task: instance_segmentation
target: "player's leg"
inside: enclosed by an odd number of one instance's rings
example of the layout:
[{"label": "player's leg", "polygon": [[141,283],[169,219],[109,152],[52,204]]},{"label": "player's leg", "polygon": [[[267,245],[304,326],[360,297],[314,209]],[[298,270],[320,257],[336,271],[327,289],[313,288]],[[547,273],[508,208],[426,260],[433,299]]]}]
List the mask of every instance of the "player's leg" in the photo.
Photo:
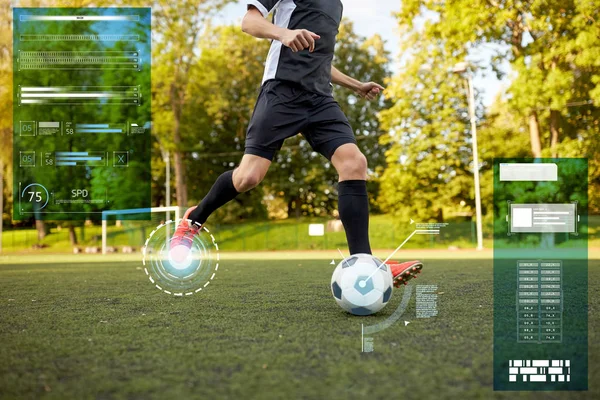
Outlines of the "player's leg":
[{"label": "player's leg", "polygon": [[207,194],[198,205],[187,210],[176,230],[170,243],[170,247],[173,252],[172,256],[176,259],[184,259],[187,255],[187,249],[191,248],[194,236],[197,235],[202,226],[213,212],[235,198],[241,193],[249,191],[258,185],[264,178],[269,168],[271,161],[265,158],[245,153],[239,166],[234,170],[228,171],[219,176]]},{"label": "player's leg", "polygon": [[369,202],[366,183],[367,175],[367,160],[355,143],[346,143],[337,148],[330,159],[339,174],[338,195],[338,207],[340,218],[345,228],[350,254],[363,253],[371,254],[368,230],[369,224]]},{"label": "player's leg", "polygon": [[[369,202],[366,183],[367,175],[367,160],[357,146],[353,132],[347,119],[337,103],[332,99],[320,103],[313,111],[310,123],[304,134],[313,148],[331,161],[339,174],[338,193],[339,198],[338,210],[346,233],[350,254],[365,253],[371,254],[368,232],[369,220]],[[420,273],[423,265],[420,261],[398,262],[389,260],[385,263],[390,266],[394,279],[394,284],[398,286],[406,283]]]},{"label": "player's leg", "polygon": [[[339,197],[339,203],[338,207],[341,220],[344,225],[351,254],[362,253],[371,253],[368,234],[369,216],[369,203],[366,184],[367,172],[367,160],[355,144],[344,144],[336,149],[331,160],[339,175],[338,193]],[[423,264],[418,260],[399,263],[388,259],[386,263],[391,269],[395,287],[406,285],[409,280],[415,278],[421,271]]]},{"label": "player's leg", "polygon": [[367,160],[357,146],[352,128],[337,102],[332,97],[322,97],[316,101],[310,116],[310,123],[303,133],[312,148],[327,158],[337,170],[339,176],[338,191],[338,207],[340,218],[345,230],[349,249],[351,254],[364,253],[371,254],[368,231],[369,221],[369,202],[366,183],[367,175]]},{"label": "player's leg", "polygon": [[[187,210],[171,241],[171,249],[180,246],[190,248],[194,237],[211,214],[219,208],[235,198],[238,194],[252,189],[262,181],[268,170],[274,156],[281,147],[285,139],[294,135],[301,130],[305,122],[305,113],[294,104],[293,100],[295,96],[294,88],[280,82],[272,81],[265,83],[262,87],[247,132],[245,147],[245,153],[239,167],[232,171],[228,171],[218,177],[209,192],[198,205]],[[192,223],[186,221],[191,219]]]},{"label": "player's leg", "polygon": [[264,178],[269,168],[271,161],[262,157],[250,154],[245,154],[239,166],[235,170],[228,171],[219,176],[208,193],[202,200],[190,213],[188,218],[194,223],[198,225],[204,224],[210,215],[219,208],[231,201],[241,193],[246,192],[256,187]]}]

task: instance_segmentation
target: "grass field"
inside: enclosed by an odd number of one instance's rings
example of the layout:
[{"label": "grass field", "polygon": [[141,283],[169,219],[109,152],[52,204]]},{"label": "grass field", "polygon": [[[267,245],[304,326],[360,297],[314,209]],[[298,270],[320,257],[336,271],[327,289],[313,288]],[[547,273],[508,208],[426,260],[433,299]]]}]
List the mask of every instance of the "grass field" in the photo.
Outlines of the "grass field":
[{"label": "grass field", "polygon": [[[336,249],[338,247],[346,247],[346,240],[344,231],[329,232],[323,237],[312,237],[308,235],[308,228],[311,223],[328,223],[326,218],[306,218],[271,221],[246,221],[238,224],[220,225],[213,221],[208,225],[212,232],[216,233],[223,250],[238,251],[260,251]],[[3,251],[9,253],[20,252],[51,253],[62,252],[73,253],[67,228],[52,227],[49,234],[40,242],[47,247],[42,250],[32,250],[32,246],[38,242],[36,229],[22,229],[8,230],[3,233]],[[118,247],[125,245],[141,248],[149,233],[161,222],[160,215],[164,218],[164,214],[155,214],[152,221],[123,221],[121,227],[116,227],[112,221],[107,230],[107,245]],[[406,246],[417,248],[446,248],[450,245],[466,248],[475,247],[474,225],[469,222],[454,222],[438,237],[417,237]],[[414,225],[399,226],[387,215],[374,215],[370,222],[370,235],[373,245],[378,248],[396,247],[398,241],[409,235],[414,229]],[[101,227],[97,225],[75,227],[80,247],[91,246],[101,246]],[[491,246],[492,241],[486,239],[486,246]]]},{"label": "grass field", "polygon": [[402,322],[374,335],[374,353],[361,353],[361,323],[372,324],[389,316],[402,299],[402,289],[396,291],[390,305],[375,317],[353,317],[340,310],[331,297],[328,285],[333,267],[326,260],[249,260],[239,257],[224,260],[213,285],[199,295],[183,298],[170,297],[151,287],[138,262],[107,262],[95,257],[94,262],[68,262],[85,258],[63,257],[49,258],[44,262],[13,257],[0,259],[0,398],[111,399],[187,398],[210,399],[377,399],[600,399],[600,357],[598,304],[600,261],[590,261],[590,315],[589,320],[590,392],[498,393],[492,392],[492,261],[488,259],[429,259],[422,275],[412,284],[439,284],[439,316],[429,319],[416,319],[414,296],[402,318],[411,322],[406,327]]},{"label": "grass field", "polygon": [[[238,224],[220,225],[210,220],[209,228],[217,235],[221,249],[228,251],[257,251],[318,250],[343,248],[347,246],[344,231],[328,232],[322,237],[312,237],[308,235],[308,226],[312,223],[327,223],[327,219],[311,218],[292,219],[269,221],[247,221]],[[41,249],[31,249],[38,242],[36,229],[23,229],[5,230],[2,235],[4,253],[72,253],[73,247],[70,243],[68,230],[64,228],[52,227],[48,236],[40,243],[48,247]],[[475,227],[470,221],[450,221],[448,226],[444,228],[439,236],[414,237],[405,247],[416,249],[446,249],[451,246],[466,249],[476,247]],[[374,248],[393,248],[414,230],[415,225],[400,224],[388,215],[373,215],[370,220],[370,239]],[[123,227],[109,225],[107,235],[107,245],[119,248],[125,245],[140,248],[150,233],[160,222],[157,214],[152,221],[123,221]],[[101,246],[101,227],[96,225],[75,228],[79,241],[79,247],[94,246]],[[589,248],[600,248],[600,216],[589,216]],[[484,247],[492,248],[492,239],[484,236]],[[491,232],[491,227],[485,225],[483,233]],[[562,240],[561,236],[557,234],[557,240]]]},{"label": "grass field", "polygon": [[[324,237],[312,237],[308,235],[308,226],[312,223],[327,223],[326,219],[310,218],[292,219],[273,221],[247,221],[242,223],[226,225],[210,224],[208,226],[218,239],[220,248],[225,251],[297,251],[334,250],[347,247],[344,231],[326,233]],[[64,228],[52,227],[48,236],[40,243],[47,247],[40,249],[32,249],[38,242],[36,229],[17,229],[3,231],[3,254],[27,254],[72,253],[74,247],[70,244],[68,230]],[[453,221],[438,236],[426,235],[412,238],[406,245],[406,249],[446,249],[453,246],[462,249],[473,249],[476,245],[474,225],[467,221]],[[123,226],[108,225],[107,244],[121,250],[123,246],[132,246],[139,252],[149,233],[161,222],[155,214],[153,221],[123,221]],[[370,220],[370,239],[373,248],[393,248],[414,230],[415,225],[399,224],[388,215],[373,215]],[[78,247],[101,246],[101,227],[96,225],[75,228],[79,241]],[[589,248],[600,249],[600,216],[591,216],[589,220],[588,241]],[[492,239],[484,236],[484,248],[491,248],[493,244]],[[557,235],[557,247],[563,246],[563,236]],[[485,226],[483,232],[490,232],[492,228]]]}]

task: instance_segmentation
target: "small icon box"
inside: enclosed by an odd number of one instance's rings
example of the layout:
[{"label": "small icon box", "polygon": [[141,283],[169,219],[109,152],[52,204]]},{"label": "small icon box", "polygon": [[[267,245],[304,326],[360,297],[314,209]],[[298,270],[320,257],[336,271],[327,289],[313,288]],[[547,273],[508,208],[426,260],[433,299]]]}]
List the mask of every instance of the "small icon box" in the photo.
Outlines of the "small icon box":
[{"label": "small icon box", "polygon": [[36,122],[34,121],[20,121],[20,136],[36,136]]},{"label": "small icon box", "polygon": [[113,167],[128,167],[128,152],[126,151],[114,151],[113,154]]},{"label": "small icon box", "polygon": [[35,167],[35,151],[20,151],[19,162],[20,167]]}]

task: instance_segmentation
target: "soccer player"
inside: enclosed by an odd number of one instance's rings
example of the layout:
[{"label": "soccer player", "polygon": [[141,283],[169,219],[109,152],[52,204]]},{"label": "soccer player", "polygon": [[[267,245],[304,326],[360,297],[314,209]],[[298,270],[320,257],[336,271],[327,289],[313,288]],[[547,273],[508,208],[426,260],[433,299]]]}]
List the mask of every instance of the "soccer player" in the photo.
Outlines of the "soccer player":
[{"label": "soccer player", "polygon": [[[276,153],[282,146],[285,139],[302,133],[313,149],[329,160],[339,173],[339,215],[345,229],[350,253],[372,253],[368,235],[369,207],[367,189],[367,160],[357,146],[351,125],[332,95],[332,83],[351,89],[367,100],[375,100],[384,88],[376,82],[360,82],[342,73],[332,65],[337,34],[342,17],[343,8],[341,0],[247,0],[248,10],[242,22],[242,30],[255,37],[272,40],[266,63],[262,86],[247,132],[244,155],[238,167],[219,176],[209,192],[198,205],[187,210],[171,241],[171,250],[178,254],[192,247],[193,238],[213,212],[240,194],[256,187],[264,178]],[[405,263],[390,263],[397,287],[414,277],[423,267],[417,260]],[[273,23],[265,18],[274,11]]]}]

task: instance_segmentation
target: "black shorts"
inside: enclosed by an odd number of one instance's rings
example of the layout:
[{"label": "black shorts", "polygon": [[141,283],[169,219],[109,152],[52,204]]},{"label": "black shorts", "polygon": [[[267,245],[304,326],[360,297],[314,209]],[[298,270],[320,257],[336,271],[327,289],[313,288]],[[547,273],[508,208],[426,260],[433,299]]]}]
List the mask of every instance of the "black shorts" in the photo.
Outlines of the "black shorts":
[{"label": "black shorts", "polygon": [[247,132],[245,147],[245,153],[258,156],[272,160],[276,152],[281,149],[285,139],[301,133],[315,151],[330,159],[337,148],[344,144],[356,143],[353,131],[346,117],[337,102],[330,96],[308,92],[296,84],[283,81],[271,80],[263,83]]}]

